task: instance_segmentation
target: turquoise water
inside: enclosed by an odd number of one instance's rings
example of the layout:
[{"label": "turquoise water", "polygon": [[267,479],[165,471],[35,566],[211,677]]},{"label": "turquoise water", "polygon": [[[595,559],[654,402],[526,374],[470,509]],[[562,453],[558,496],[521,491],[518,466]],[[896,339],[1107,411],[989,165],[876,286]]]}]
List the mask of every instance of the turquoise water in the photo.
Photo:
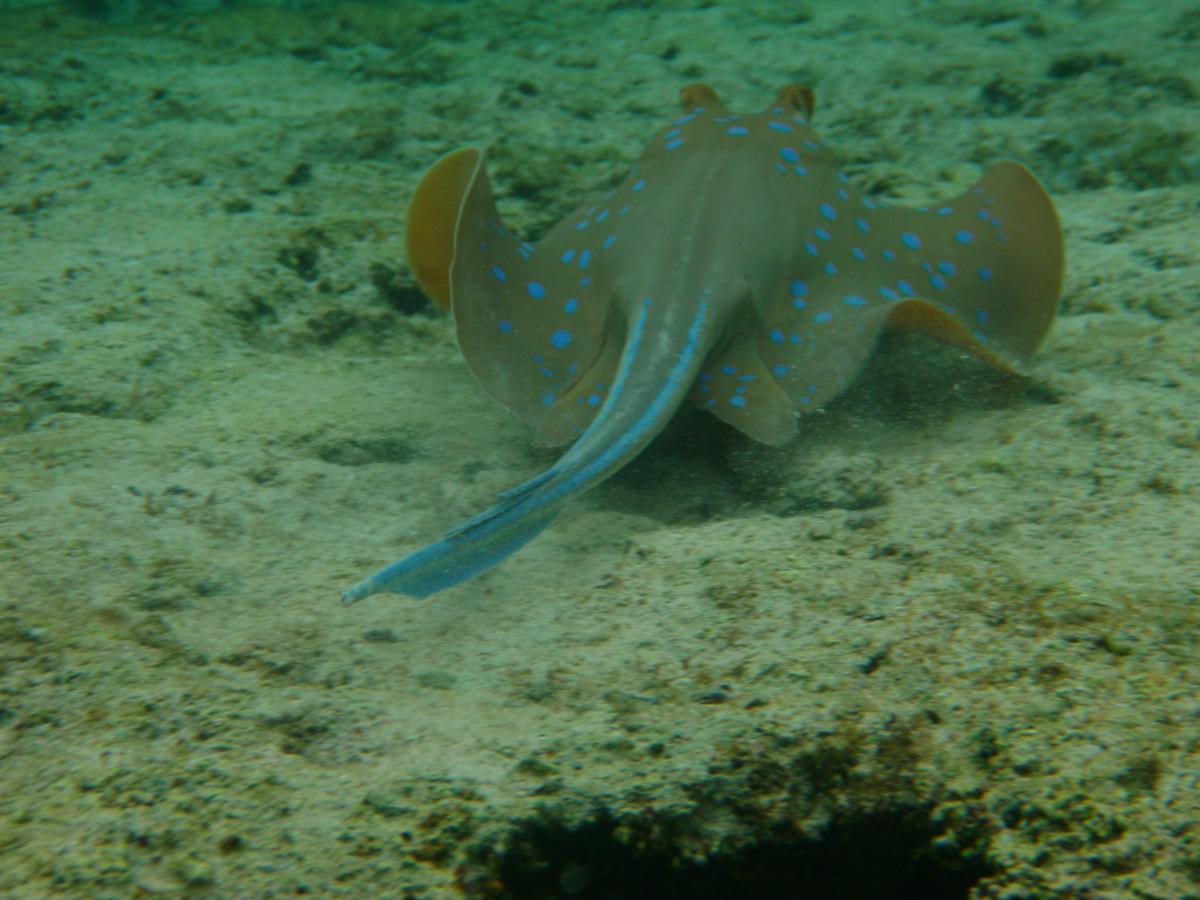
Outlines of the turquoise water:
[{"label": "turquoise water", "polygon": [[[4,6],[0,35],[0,896],[409,896],[413,897],[1192,896],[1197,888],[1197,668],[1200,286],[1195,234],[1200,115],[1193,65],[1200,21],[1188,3],[808,4],[458,2],[284,7],[129,3]],[[879,203],[943,203],[1004,158],[1026,164],[1048,188],[1063,223],[1068,264],[1056,322],[1019,379],[919,335],[890,334],[847,390],[800,418],[794,439],[772,448],[688,407],[626,469],[575,502],[536,541],[494,570],[425,601],[383,595],[343,608],[337,594],[361,575],[428,542],[559,458],[476,382],[457,348],[452,320],[418,290],[404,252],[407,202],[423,171],[453,148],[483,145],[504,222],[531,241],[620,181],[655,133],[678,115],[681,88],[707,82],[737,112],[758,112],[789,82],[815,88],[814,124],[856,187]]]}]

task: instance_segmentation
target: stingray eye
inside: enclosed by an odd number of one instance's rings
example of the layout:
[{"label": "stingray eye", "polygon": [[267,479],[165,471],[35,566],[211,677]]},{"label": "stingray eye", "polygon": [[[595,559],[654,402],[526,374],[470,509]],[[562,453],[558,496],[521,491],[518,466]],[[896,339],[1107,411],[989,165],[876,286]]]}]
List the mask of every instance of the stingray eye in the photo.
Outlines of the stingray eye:
[{"label": "stingray eye", "polygon": [[700,83],[684,86],[680,93],[682,109],[687,110],[702,106],[719,104],[720,100],[716,93],[710,86]]},{"label": "stingray eye", "polygon": [[815,106],[815,96],[812,88],[804,85],[790,84],[781,89],[774,105],[783,107],[801,114],[807,119],[811,119]]}]

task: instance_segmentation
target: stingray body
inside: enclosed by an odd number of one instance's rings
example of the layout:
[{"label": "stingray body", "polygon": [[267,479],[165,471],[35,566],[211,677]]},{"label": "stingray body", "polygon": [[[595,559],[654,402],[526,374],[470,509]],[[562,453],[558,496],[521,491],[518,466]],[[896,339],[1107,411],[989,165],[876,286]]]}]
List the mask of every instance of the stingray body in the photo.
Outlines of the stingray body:
[{"label": "stingray body", "polygon": [[575,442],[549,470],[500,496],[495,506],[344,592],[345,603],[385,590],[421,598],[464,581],[505,559],[546,528],[567,500],[612,475],[638,453],[688,398],[759,441],[778,445],[796,433],[798,414],[817,409],[848,386],[886,327],[915,328],[965,348],[993,365],[1018,368],[1036,350],[1054,318],[1063,270],[1062,235],[1054,207],[1035,177],[1017,163],[999,162],[959,198],[925,209],[884,206],[855,189],[811,127],[812,91],[786,86],[765,112],[731,114],[706,85],[683,89],[683,114],[659,132],[620,187],[557,225],[536,246],[522,242],[501,224],[479,148],[460,149],[438,161],[417,186],[409,211],[407,242],[411,265],[424,292],[452,309],[461,350],[481,385],[550,443]]}]

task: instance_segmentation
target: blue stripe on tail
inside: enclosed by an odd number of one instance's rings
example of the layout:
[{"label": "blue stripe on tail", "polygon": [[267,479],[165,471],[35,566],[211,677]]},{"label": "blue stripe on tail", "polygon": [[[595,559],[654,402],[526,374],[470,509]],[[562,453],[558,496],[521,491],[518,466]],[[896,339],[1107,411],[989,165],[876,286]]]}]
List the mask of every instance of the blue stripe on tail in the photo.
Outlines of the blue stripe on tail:
[{"label": "blue stripe on tail", "polygon": [[441,540],[411,554],[364,579],[341,595],[342,603],[349,604],[376,593],[391,592],[422,598],[460,583],[498,564],[537,536],[553,521],[566,498],[599,482],[620,468],[663,426],[686,389],[694,370],[708,307],[702,302],[689,328],[686,339],[655,396],[627,428],[612,440],[601,444],[594,439],[613,423],[613,410],[638,357],[646,316],[645,304],[631,331],[613,388],[594,423],[554,467],[499,495],[497,505],[449,530]]},{"label": "blue stripe on tail", "polygon": [[451,535],[384,568],[356,584],[341,595],[343,604],[350,604],[373,594],[386,591],[422,598],[460,583],[494,566],[525,545],[543,531],[557,515],[557,508],[530,515],[500,516],[485,514],[477,518],[478,524],[460,526]]}]

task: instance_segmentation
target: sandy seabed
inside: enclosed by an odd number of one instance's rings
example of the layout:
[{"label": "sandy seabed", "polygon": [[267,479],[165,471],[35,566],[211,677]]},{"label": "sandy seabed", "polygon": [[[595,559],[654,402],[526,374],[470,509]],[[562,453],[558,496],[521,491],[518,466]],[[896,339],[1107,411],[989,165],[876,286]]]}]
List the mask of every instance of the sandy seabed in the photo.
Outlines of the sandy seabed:
[{"label": "sandy seabed", "polygon": [[[103,22],[101,4],[13,11],[0,17],[0,896],[441,897],[1200,897],[1200,138],[1200,9],[1193,3],[549,3],[480,2],[133,14]],[[686,412],[644,455],[506,565],[426,603],[382,596],[342,609],[340,589],[472,513],[555,458],[471,380],[446,317],[421,299],[401,254],[406,198],[423,169],[449,148],[486,142],[506,218],[534,237],[596,190],[614,186],[691,81],[712,83],[735,109],[758,110],[788,81],[815,85],[818,126],[864,191],[906,204],[957,194],[996,158],[1019,158],[1041,176],[1060,206],[1069,264],[1060,317],[1022,384],[916,338],[890,339],[849,394],[801,422],[801,435],[784,449],[764,449],[707,416]]]}]

